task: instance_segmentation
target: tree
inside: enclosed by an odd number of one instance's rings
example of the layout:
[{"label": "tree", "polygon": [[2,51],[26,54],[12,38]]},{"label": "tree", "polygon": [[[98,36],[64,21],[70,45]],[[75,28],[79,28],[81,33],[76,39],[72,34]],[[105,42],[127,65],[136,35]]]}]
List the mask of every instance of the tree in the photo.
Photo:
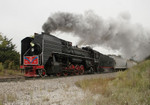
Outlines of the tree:
[{"label": "tree", "polygon": [[15,70],[18,65],[19,67],[19,62],[20,54],[14,49],[16,48],[15,44],[12,43],[12,39],[8,39],[6,36],[2,36],[1,32],[0,35],[0,62],[2,62],[3,63],[5,68],[8,68],[9,65],[12,64],[12,66],[10,66],[9,69],[13,69],[14,68]]}]

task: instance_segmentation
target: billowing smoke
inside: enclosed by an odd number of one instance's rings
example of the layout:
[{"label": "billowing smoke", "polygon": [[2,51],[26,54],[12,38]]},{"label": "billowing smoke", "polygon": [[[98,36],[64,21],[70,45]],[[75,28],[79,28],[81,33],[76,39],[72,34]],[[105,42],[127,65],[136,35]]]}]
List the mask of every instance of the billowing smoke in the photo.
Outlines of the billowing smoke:
[{"label": "billowing smoke", "polygon": [[129,13],[125,12],[126,13],[121,13],[116,19],[112,18],[105,20],[91,11],[87,11],[83,14],[76,14],[61,12],[59,12],[52,14],[44,24],[42,28],[47,33],[51,33],[57,31],[65,32],[69,32],[77,36],[81,39],[79,42],[80,45],[94,45],[106,47],[110,48],[114,50],[118,50],[122,53],[124,57],[129,58],[130,58],[134,56],[137,60],[141,60],[150,55],[150,32],[146,31],[140,24],[133,24],[131,21],[131,17]]}]

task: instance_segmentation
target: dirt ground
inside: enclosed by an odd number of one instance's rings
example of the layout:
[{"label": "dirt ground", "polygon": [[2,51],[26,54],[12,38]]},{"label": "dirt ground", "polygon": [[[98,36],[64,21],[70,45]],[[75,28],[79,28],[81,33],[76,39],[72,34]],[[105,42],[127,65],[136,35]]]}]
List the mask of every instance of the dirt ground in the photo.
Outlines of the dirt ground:
[{"label": "dirt ground", "polygon": [[[77,76],[63,77],[51,79],[46,79],[32,80],[28,80],[20,82],[0,82],[0,102],[5,105],[82,105],[82,101],[90,96],[90,93],[86,91],[86,92],[84,91],[80,88],[75,85],[75,82],[80,80],[94,78],[100,78],[98,77],[106,78],[115,77],[116,75],[116,73],[106,73],[104,74],[99,74],[85,75]],[[97,95],[92,98],[96,99]]]}]

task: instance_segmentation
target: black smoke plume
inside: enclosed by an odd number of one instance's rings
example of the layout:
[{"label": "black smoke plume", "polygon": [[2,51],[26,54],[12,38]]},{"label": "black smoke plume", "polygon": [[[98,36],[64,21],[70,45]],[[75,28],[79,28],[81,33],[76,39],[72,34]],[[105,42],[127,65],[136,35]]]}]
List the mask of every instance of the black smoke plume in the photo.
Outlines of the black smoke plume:
[{"label": "black smoke plume", "polygon": [[71,33],[77,36],[81,39],[79,42],[80,45],[91,45],[102,46],[110,48],[114,50],[118,50],[122,53],[124,57],[129,58],[130,58],[134,56],[136,60],[142,60],[149,55],[150,55],[150,32],[145,30],[142,26],[142,25],[136,23],[136,24],[131,22],[131,17],[129,13],[127,12],[121,13],[116,19],[112,18],[105,20],[101,17],[97,15],[92,11],[87,11],[83,14],[75,14],[63,12],[58,12],[51,15],[48,19],[43,25],[43,30],[47,33],[51,33],[56,31],[67,32]]}]

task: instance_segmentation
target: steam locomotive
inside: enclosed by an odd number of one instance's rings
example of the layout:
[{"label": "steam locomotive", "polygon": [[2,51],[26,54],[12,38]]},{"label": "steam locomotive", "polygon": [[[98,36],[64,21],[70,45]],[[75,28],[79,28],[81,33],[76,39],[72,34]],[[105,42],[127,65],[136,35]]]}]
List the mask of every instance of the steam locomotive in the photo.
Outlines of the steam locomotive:
[{"label": "steam locomotive", "polygon": [[42,76],[40,77],[47,75],[47,76],[51,75],[55,75],[59,76],[64,75],[64,76],[71,75],[77,75],[87,73],[98,73],[103,72],[105,68],[106,69],[113,70],[114,68],[115,63],[114,59],[108,56],[102,54],[97,51],[96,51],[89,47],[85,47],[79,48],[76,46],[72,46],[72,43],[56,37],[50,34],[43,33],[39,34],[35,33],[34,37],[28,37],[24,38],[21,42],[21,64],[20,68],[25,71],[25,76],[28,77],[33,77]]}]

